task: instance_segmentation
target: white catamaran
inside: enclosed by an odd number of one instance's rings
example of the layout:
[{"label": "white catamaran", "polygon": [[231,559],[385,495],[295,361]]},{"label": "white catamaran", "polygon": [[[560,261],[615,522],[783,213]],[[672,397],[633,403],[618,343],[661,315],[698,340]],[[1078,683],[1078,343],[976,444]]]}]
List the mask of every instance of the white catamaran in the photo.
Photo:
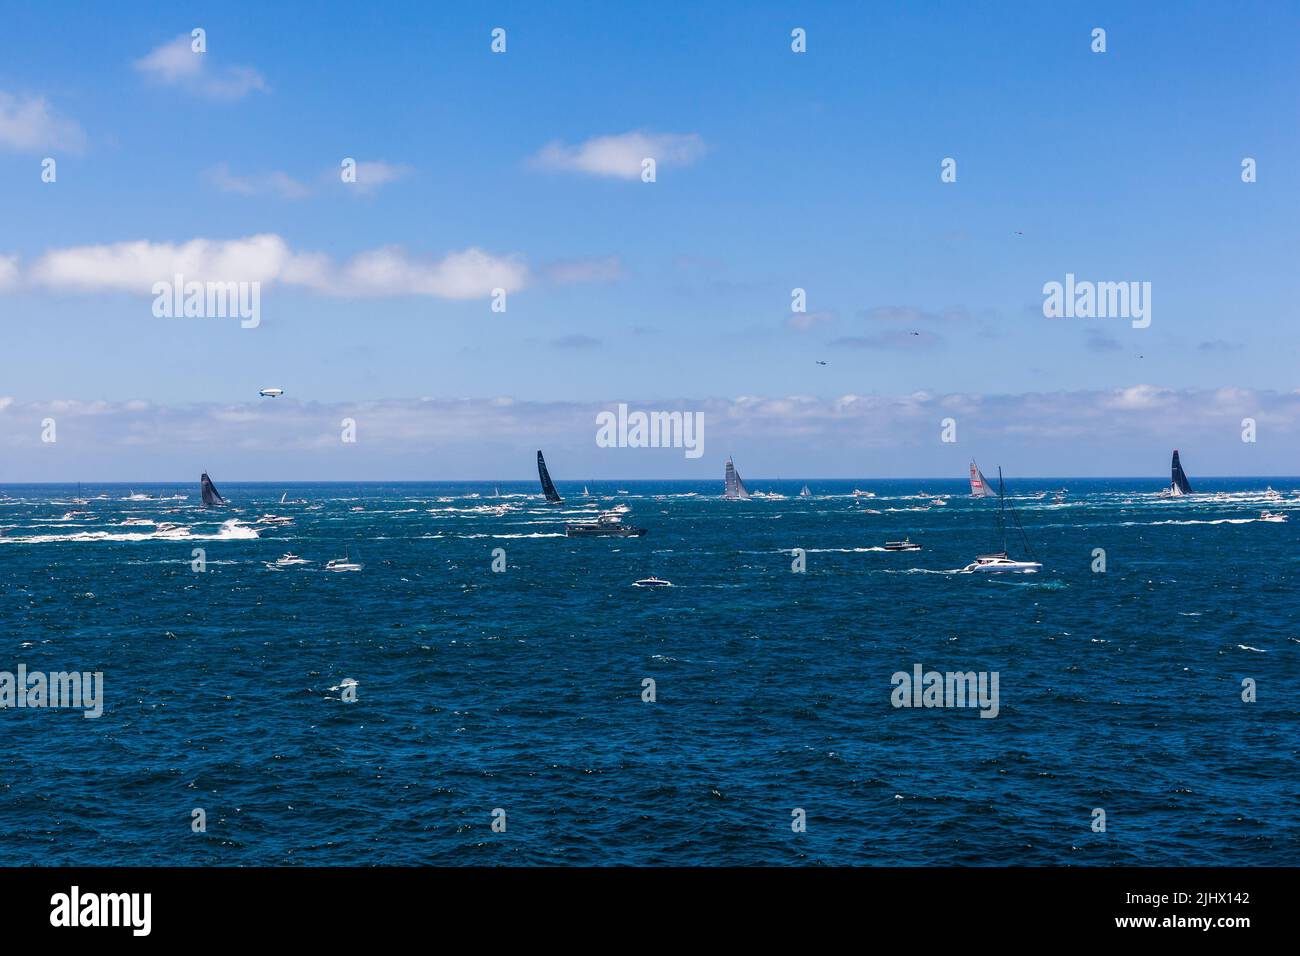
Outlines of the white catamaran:
[{"label": "white catamaran", "polygon": [[[1002,546],[1002,551],[990,554],[977,555],[976,560],[962,569],[962,573],[988,573],[992,572],[1015,573],[1035,573],[1041,570],[1042,564],[1036,561],[1019,561],[1011,558],[1007,550],[1006,520],[1006,500],[1001,470],[999,466],[999,480],[998,495],[1000,502],[998,517],[998,528]],[[1019,520],[1013,508],[1012,516],[1019,531],[1027,551],[1032,552]]]}]

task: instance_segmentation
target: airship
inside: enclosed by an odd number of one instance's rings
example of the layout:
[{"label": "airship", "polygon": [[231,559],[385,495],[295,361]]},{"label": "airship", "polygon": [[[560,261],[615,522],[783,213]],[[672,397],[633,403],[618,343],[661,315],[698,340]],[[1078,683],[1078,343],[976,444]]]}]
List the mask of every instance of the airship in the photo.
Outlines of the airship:
[{"label": "airship", "polygon": [[261,397],[270,397],[274,398],[280,396],[284,393],[284,389],[277,387],[269,387],[258,390]]}]

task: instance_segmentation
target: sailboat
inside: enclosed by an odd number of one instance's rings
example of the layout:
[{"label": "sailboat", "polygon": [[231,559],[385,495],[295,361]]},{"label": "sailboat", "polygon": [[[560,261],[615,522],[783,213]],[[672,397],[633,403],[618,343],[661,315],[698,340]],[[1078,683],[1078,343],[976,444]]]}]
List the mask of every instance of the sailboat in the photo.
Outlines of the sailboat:
[{"label": "sailboat", "polygon": [[582,492],[582,497],[587,498],[592,497],[586,485],[584,485]]},{"label": "sailboat", "polygon": [[732,460],[730,456],[726,462],[724,498],[735,499],[749,499],[750,493],[736,470]]},{"label": "sailboat", "polygon": [[[1041,563],[1034,561],[1018,561],[1009,557],[1007,549],[1006,520],[1006,500],[1002,472],[999,466],[999,481],[998,494],[1000,505],[997,522],[1002,548],[1000,552],[976,556],[976,560],[962,569],[962,573],[989,572],[1035,573],[1042,569]],[[1012,516],[1024,542],[1025,548],[1032,553],[1020,522],[1013,508]]]},{"label": "sailboat", "polygon": [[805,483],[799,493],[799,497],[811,497],[812,493],[806,483]]},{"label": "sailboat", "polygon": [[355,572],[363,570],[364,565],[358,561],[351,560],[350,550],[345,547],[345,558],[340,558],[330,559],[323,568],[324,571],[331,572]]},{"label": "sailboat", "polygon": [[537,451],[537,464],[542,490],[548,504],[560,504],[563,500],[558,493],[550,476],[541,450]]},{"label": "sailboat", "polygon": [[76,495],[70,503],[78,505],[84,505],[90,503],[82,495],[82,486],[80,482],[78,482]]},{"label": "sailboat", "polygon": [[970,494],[974,497],[993,497],[994,494],[987,481],[978,468],[974,458],[970,463]]},{"label": "sailboat", "polygon": [[202,503],[204,507],[211,507],[219,505],[224,505],[227,503],[217,490],[211,481],[207,473],[203,472],[201,475],[201,491]]},{"label": "sailboat", "polygon": [[1180,497],[1192,493],[1192,489],[1180,462],[1178,450],[1174,449],[1171,466],[1171,486],[1161,495],[1169,497]]}]

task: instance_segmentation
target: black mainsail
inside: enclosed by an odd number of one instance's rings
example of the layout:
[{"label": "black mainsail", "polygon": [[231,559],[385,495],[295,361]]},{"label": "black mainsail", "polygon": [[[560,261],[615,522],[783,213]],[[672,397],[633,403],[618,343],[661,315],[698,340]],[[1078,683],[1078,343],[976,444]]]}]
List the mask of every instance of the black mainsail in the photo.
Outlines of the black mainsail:
[{"label": "black mainsail", "polygon": [[201,474],[201,494],[203,506],[208,507],[227,504],[225,500],[216,489],[206,472]]},{"label": "black mainsail", "polygon": [[537,464],[542,490],[547,502],[551,504],[561,503],[563,499],[558,493],[550,476],[541,450],[537,451]]},{"label": "black mainsail", "polygon": [[1172,459],[1172,471],[1171,494],[1175,496],[1179,496],[1191,493],[1192,489],[1180,462],[1178,451],[1174,449]]},{"label": "black mainsail", "polygon": [[745,499],[750,497],[750,493],[736,470],[732,459],[729,457],[726,463],[724,498],[736,498]]}]

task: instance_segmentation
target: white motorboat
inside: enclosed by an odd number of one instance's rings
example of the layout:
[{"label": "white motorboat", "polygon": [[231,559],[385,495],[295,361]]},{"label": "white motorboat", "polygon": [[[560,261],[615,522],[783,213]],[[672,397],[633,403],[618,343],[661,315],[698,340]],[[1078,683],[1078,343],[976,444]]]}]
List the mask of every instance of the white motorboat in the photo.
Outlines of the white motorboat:
[{"label": "white motorboat", "polygon": [[922,545],[911,542],[909,538],[905,538],[901,541],[887,541],[884,546],[885,551],[917,551],[922,550]]},{"label": "white motorboat", "polygon": [[1259,520],[1271,523],[1284,523],[1288,520],[1288,516],[1284,513],[1279,512],[1263,511]]},{"label": "white motorboat", "polygon": [[672,587],[671,582],[652,576],[647,578],[641,579],[633,582],[633,586],[638,587]]}]

